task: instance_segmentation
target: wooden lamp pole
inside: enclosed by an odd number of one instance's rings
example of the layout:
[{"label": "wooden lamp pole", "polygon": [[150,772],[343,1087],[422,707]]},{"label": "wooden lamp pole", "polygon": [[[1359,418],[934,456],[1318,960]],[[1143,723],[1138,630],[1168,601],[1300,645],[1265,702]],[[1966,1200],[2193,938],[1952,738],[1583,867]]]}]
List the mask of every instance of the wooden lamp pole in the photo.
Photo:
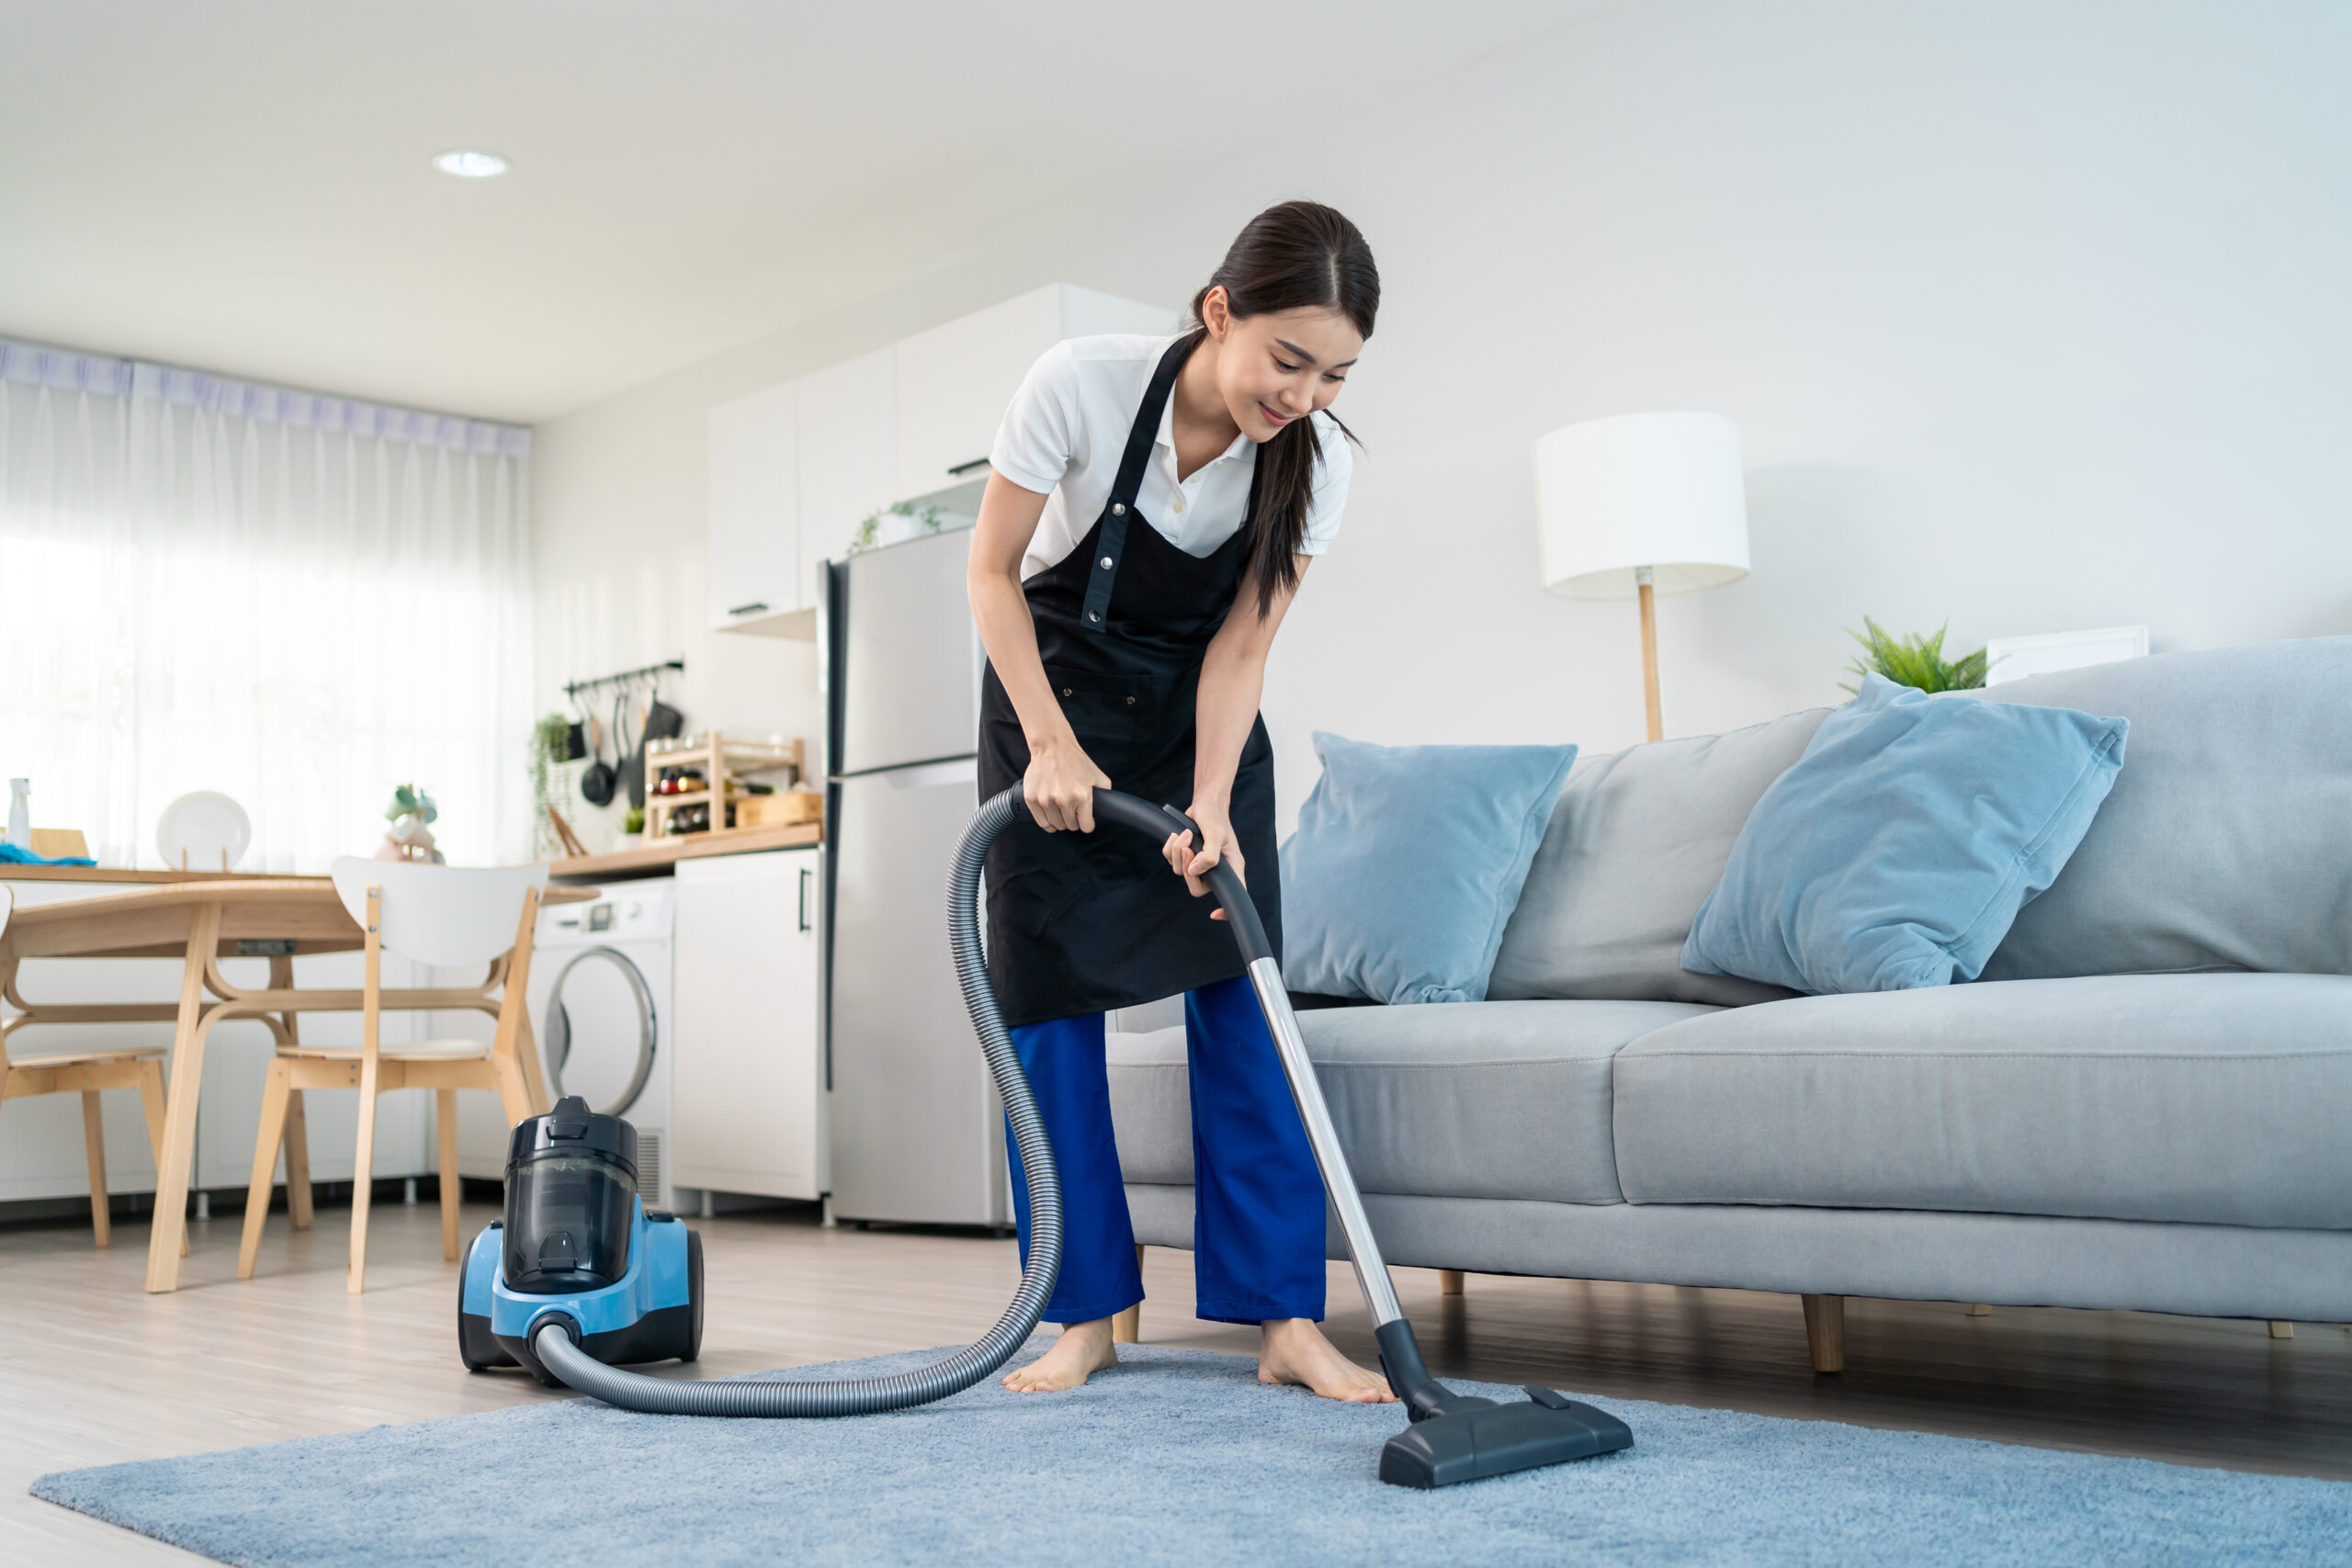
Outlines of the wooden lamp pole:
[{"label": "wooden lamp pole", "polygon": [[1643,655],[1647,736],[1649,741],[1655,742],[1663,739],[1663,729],[1655,612],[1654,573],[1652,568],[1645,566],[1635,570]]}]

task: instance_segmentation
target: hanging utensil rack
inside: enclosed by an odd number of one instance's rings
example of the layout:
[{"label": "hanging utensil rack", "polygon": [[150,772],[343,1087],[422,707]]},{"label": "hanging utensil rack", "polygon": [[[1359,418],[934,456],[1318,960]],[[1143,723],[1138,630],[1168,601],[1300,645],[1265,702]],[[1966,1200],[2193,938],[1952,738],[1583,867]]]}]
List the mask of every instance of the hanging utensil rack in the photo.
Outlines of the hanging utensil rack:
[{"label": "hanging utensil rack", "polygon": [[683,657],[650,665],[589,679],[569,682],[563,688],[568,697],[576,699],[582,694],[615,685],[630,683],[642,680],[656,680],[668,672],[683,672],[686,667]]}]

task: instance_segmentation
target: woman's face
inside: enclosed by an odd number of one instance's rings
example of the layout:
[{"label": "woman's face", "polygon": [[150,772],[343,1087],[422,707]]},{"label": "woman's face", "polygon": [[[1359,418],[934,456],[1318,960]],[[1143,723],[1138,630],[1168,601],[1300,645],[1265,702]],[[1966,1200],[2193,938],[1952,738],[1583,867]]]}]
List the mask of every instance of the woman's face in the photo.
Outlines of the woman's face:
[{"label": "woman's face", "polygon": [[1332,308],[1305,308],[1238,319],[1231,312],[1223,288],[1212,289],[1203,305],[1204,323],[1219,348],[1216,379],[1228,412],[1243,433],[1255,442],[1265,442],[1294,421],[1331,405],[1363,348],[1364,339],[1344,314]]}]

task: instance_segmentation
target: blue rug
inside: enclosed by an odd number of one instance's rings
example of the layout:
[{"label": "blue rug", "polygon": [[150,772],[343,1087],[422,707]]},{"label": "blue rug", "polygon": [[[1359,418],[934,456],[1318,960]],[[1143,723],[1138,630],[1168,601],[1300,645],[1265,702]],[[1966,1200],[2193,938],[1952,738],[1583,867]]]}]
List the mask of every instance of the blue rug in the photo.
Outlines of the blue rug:
[{"label": "blue rug", "polygon": [[[1340,1406],[1294,1389],[1261,1389],[1247,1358],[1129,1346],[1124,1366],[1066,1395],[1012,1395],[990,1382],[943,1404],[874,1418],[794,1422],[648,1417],[578,1399],[180,1458],[62,1472],[34,1483],[35,1495],[225,1562],[248,1565],[469,1564],[549,1558],[587,1565],[983,1562],[991,1564],[1398,1563],[2091,1564],[2343,1563],[2352,1559],[2352,1486],[1634,1401],[1599,1400],[1634,1426],[1636,1447],[1598,1461],[1425,1494],[1383,1486],[1374,1477],[1379,1445],[1404,1424],[1396,1407]],[[898,1371],[937,1358],[929,1352],[801,1370],[795,1376]]]}]

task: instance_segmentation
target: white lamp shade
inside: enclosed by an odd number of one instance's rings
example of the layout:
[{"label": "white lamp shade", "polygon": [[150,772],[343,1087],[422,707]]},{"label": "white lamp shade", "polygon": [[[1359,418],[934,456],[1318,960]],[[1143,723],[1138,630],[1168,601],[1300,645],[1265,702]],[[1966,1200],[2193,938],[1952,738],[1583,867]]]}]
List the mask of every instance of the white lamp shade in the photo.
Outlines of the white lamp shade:
[{"label": "white lamp shade", "polygon": [[1652,568],[1656,592],[1668,593],[1721,586],[1747,576],[1750,564],[1737,425],[1724,416],[1699,412],[1651,412],[1591,420],[1553,431],[1534,443],[1544,588],[1558,595],[1581,598],[1634,597],[1638,569]]}]

